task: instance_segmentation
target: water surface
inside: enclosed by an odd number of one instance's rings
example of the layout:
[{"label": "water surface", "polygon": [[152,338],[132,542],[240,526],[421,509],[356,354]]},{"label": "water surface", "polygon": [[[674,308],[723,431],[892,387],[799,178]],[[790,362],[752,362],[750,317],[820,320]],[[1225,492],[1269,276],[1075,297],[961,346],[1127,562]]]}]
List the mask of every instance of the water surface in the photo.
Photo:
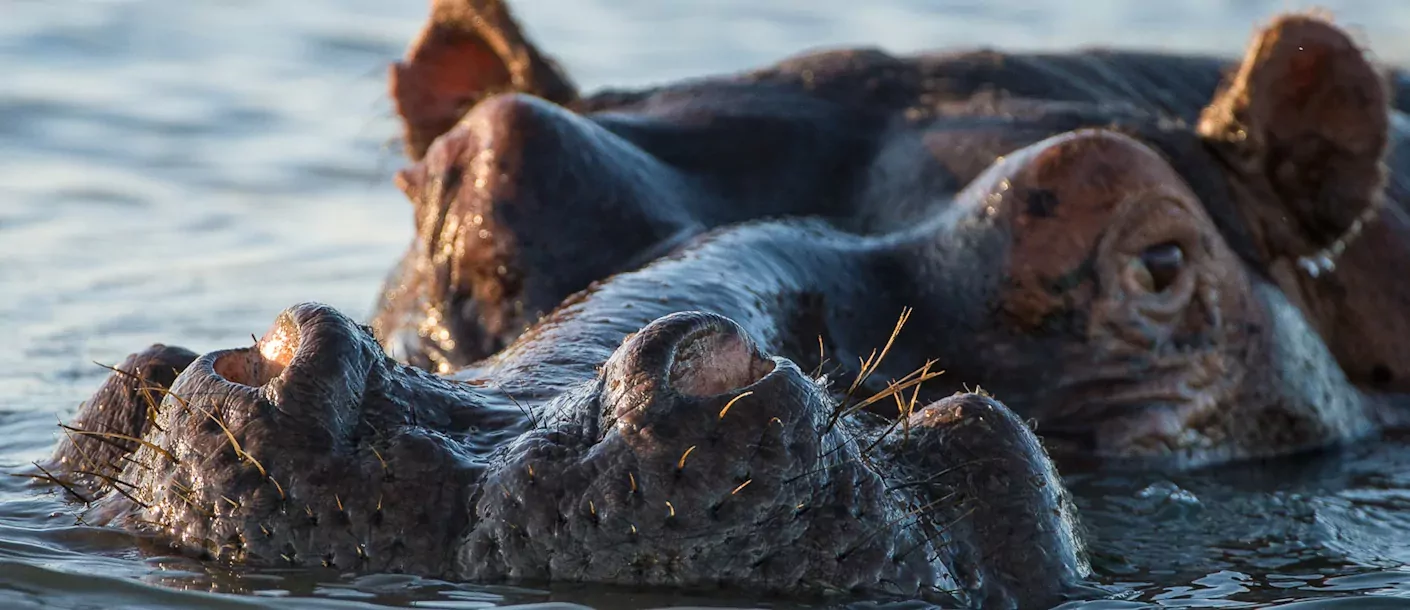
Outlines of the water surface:
[{"label": "water surface", "polygon": [[[291,303],[315,299],[365,317],[382,275],[411,237],[410,209],[388,180],[401,161],[384,84],[385,65],[401,53],[425,14],[418,0],[0,0],[0,346],[0,469],[45,457],[55,441],[57,419],[67,419],[106,373],[92,362],[112,363],[153,342],[175,343],[199,351],[242,345]],[[1085,607],[1390,607],[1410,595],[1410,450],[1405,439],[1386,439],[1336,455],[1177,476],[1087,477],[1076,479],[1100,580],[1119,597]],[[818,46],[871,45],[897,51],[981,45],[1035,50],[1101,44],[1236,54],[1257,22],[1295,4],[1281,1],[949,0],[605,1],[534,0],[517,6],[531,34],[586,87],[641,85],[750,67]],[[188,561],[140,554],[127,534],[79,525],[57,496],[0,476],[0,607],[213,608],[410,606],[465,608],[524,603],[577,602],[604,608],[680,605],[774,605],[767,600],[722,600],[568,587],[547,591],[465,585],[402,576],[341,574],[314,570],[233,571]],[[1410,2],[1324,1],[1384,61],[1410,65]]]}]

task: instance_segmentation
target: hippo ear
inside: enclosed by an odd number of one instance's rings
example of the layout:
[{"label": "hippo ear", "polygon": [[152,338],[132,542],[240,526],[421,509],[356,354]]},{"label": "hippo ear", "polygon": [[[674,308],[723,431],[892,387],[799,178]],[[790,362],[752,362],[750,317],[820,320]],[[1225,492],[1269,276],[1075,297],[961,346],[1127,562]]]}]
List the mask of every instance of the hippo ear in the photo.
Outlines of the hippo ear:
[{"label": "hippo ear", "polygon": [[427,170],[423,162],[419,162],[409,167],[397,171],[394,176],[394,183],[414,205],[420,205],[425,194],[425,188],[428,181]]},{"label": "hippo ear", "polygon": [[1389,115],[1385,78],[1371,65],[1353,41],[1340,29],[1316,15],[1283,15],[1257,34],[1237,72],[1201,115],[1198,133],[1232,167],[1234,184],[1240,191],[1239,203],[1268,256],[1303,255],[1332,243],[1352,226],[1368,207],[1378,201],[1384,182],[1382,160],[1387,146]]},{"label": "hippo ear", "polygon": [[520,92],[539,96],[556,103],[565,104],[577,99],[576,89],[559,68],[529,42],[502,0],[432,0],[430,19],[413,42],[404,60],[391,66],[389,88],[397,111],[403,121],[407,155],[414,160],[420,159],[432,141],[453,126],[470,107],[488,95],[503,92]]}]

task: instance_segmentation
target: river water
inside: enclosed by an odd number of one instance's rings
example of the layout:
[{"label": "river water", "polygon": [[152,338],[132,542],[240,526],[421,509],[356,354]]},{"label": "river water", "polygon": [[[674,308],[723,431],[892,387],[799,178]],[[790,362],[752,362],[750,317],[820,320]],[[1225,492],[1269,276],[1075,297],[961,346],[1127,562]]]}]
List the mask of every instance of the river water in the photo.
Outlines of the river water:
[{"label": "river water", "polygon": [[[382,276],[411,237],[410,209],[388,179],[401,162],[390,105],[383,94],[386,64],[401,53],[425,14],[420,0],[0,0],[0,346],[0,471],[46,456],[56,440],[56,420],[68,418],[106,374],[100,366],[159,340],[202,351],[245,344],[290,303],[315,299],[364,317]],[[1327,456],[1180,475],[1075,478],[1099,580],[1117,596],[1085,607],[1410,607],[1410,554],[1410,439],[1392,437]],[[1032,49],[1101,44],[1237,54],[1255,24],[1294,4],[1285,1],[947,0],[795,0],[755,1],[537,0],[516,6],[528,30],[586,88],[641,85],[759,65],[810,47],[865,44],[897,51],[980,45]],[[57,496],[14,477],[0,477],[0,608],[364,607],[407,606],[456,608],[572,602],[603,608],[681,605],[780,605],[766,600],[717,600],[573,587],[545,591],[468,585],[399,576],[296,571],[234,571],[182,560],[142,556],[125,534],[78,525]],[[1410,65],[1410,3],[1399,0],[1322,1],[1383,61]]]}]

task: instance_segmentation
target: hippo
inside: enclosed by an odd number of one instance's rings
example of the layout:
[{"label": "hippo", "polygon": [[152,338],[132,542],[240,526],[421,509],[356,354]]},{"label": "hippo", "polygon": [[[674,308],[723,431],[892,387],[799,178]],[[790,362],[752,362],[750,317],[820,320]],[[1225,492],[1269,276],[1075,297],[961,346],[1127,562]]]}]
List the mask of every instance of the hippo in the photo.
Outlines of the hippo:
[{"label": "hippo", "polygon": [[1089,590],[1081,527],[1052,459],[1191,467],[1326,447],[1402,424],[1407,289],[1393,272],[1410,259],[1403,189],[1395,179],[1402,132],[1386,78],[1325,18],[1288,15],[1261,30],[1244,61],[1098,50],[1037,56],[979,52],[896,58],[874,50],[811,53],[756,72],[582,98],[557,66],[527,41],[502,2],[436,0],[431,19],[391,78],[413,165],[397,177],[415,209],[416,239],[387,281],[370,326],[314,302],[288,308],[253,345],[203,354],[161,344],[129,356],[80,409],[41,475],[87,505],[84,520],[146,532],[178,551],[230,564],[319,566],[487,581],[594,583],[909,598],[980,607],[1048,607]]},{"label": "hippo", "polygon": [[[447,378],[391,360],[368,329],[325,305],[305,304],[286,309],[254,346],[203,354],[161,344],[128,357],[83,408],[43,475],[88,505],[85,523],[123,525],[167,543],[166,551],[240,565],[323,566],[346,570],[413,573],[484,582],[580,582],[753,591],[803,596],[844,593],[872,598],[904,598],[980,607],[1046,607],[1092,589],[1081,582],[1088,570],[1070,500],[1036,436],[1022,420],[988,395],[961,394],[908,410],[904,424],[841,404],[825,382],[760,344],[773,322],[759,302],[755,319],[696,311],[661,315],[624,340],[597,326],[602,311],[563,314],[494,359]],[[649,277],[617,288],[638,293],[651,288]]]},{"label": "hippo", "polygon": [[[789,329],[794,345],[781,353],[812,368],[828,354],[850,374],[891,329],[885,314],[915,307],[915,321],[867,388],[875,391],[933,358],[948,372],[921,393],[928,400],[976,386],[989,389],[1068,454],[1192,466],[1291,453],[1360,437],[1398,421],[1410,383],[1410,154],[1405,106],[1391,106],[1392,92],[1410,92],[1410,80],[1372,66],[1350,38],[1322,14],[1284,14],[1258,32],[1242,60],[1097,50],[1062,54],[1008,54],[987,50],[898,58],[873,50],[815,51],[760,70],[637,91],[608,91],[583,97],[554,63],[524,38],[503,3],[439,1],[404,61],[391,68],[391,92],[404,123],[407,155],[417,161],[396,178],[415,208],[416,238],[385,283],[371,325],[391,356],[447,374],[504,349],[571,295],[615,274],[638,270],[660,277],[660,296],[677,308],[724,312],[722,287],[642,265],[733,231],[787,235],[751,224],[812,217],[844,231],[897,245],[930,234],[933,248],[896,248],[901,261],[829,268],[877,291],[862,305],[821,287],[808,293],[816,313]],[[1195,223],[1178,235],[1164,225],[1135,250],[1105,250],[1097,236],[1115,226],[1114,207],[1119,199],[1179,200],[1164,212]],[[993,210],[1002,216],[1005,197],[1026,198],[1006,229],[941,220],[973,207],[985,174],[1016,157],[1054,166],[1048,178],[1004,176]],[[769,258],[778,246],[754,245],[719,259]],[[1052,138],[1086,129],[1106,130],[1059,146]],[[760,280],[747,266],[728,281],[748,286]],[[1094,160],[1130,154],[1139,167]],[[827,260],[806,247],[786,256]]]}]

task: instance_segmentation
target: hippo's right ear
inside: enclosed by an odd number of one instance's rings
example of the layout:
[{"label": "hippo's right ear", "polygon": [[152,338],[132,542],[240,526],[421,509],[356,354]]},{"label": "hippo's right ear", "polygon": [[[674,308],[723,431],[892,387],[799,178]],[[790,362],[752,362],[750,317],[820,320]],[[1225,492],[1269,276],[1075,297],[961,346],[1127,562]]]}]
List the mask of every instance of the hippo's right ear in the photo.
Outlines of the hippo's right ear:
[{"label": "hippo's right ear", "polygon": [[1325,247],[1342,235],[1380,197],[1384,179],[1382,163],[1388,140],[1389,114],[1386,81],[1344,31],[1319,16],[1306,14],[1282,15],[1255,36],[1239,69],[1202,114],[1198,128],[1199,134],[1232,168],[1235,185],[1244,189],[1237,201],[1267,257],[1304,255]]},{"label": "hippo's right ear", "polygon": [[577,90],[558,67],[527,40],[503,0],[431,0],[431,18],[413,42],[404,60],[391,65],[389,87],[397,112],[403,121],[406,152],[412,160],[419,160],[434,139],[452,127],[476,102],[494,93],[517,92],[535,95],[560,104],[566,104],[577,99]]}]

